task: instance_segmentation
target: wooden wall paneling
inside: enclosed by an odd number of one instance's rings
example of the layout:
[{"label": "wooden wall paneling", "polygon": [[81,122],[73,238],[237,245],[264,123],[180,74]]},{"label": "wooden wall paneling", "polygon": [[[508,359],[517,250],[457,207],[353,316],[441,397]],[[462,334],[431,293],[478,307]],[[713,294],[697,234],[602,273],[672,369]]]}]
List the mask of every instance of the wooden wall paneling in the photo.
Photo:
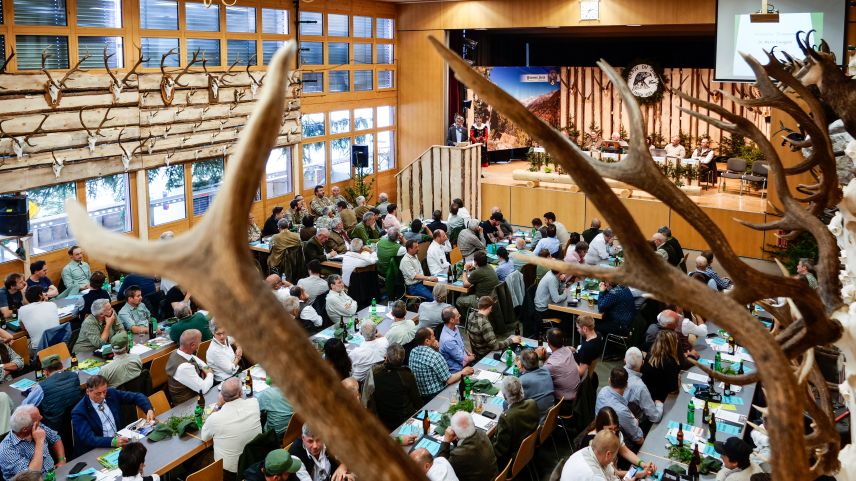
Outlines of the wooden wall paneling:
[{"label": "wooden wall paneling", "polygon": [[[510,186],[491,184],[482,184],[482,208],[479,214],[481,219],[488,219],[491,214],[491,210],[494,206],[499,207],[506,217],[510,217],[510,213],[512,209],[510,198]],[[528,223],[522,225],[529,225]]]},{"label": "wooden wall paneling", "polygon": [[413,193],[410,208],[410,218],[420,213],[422,208],[422,177],[423,163],[421,160],[414,163],[412,167],[412,177],[411,188]]},{"label": "wooden wall paneling", "polygon": [[431,173],[432,177],[431,185],[432,195],[428,196],[431,200],[430,204],[426,206],[424,214],[430,218],[434,210],[442,207],[443,203],[442,186],[444,173],[449,173],[448,168],[444,170],[443,166],[448,165],[449,161],[450,153],[449,149],[443,149],[438,157],[432,159]]},{"label": "wooden wall paneling", "polygon": [[567,190],[556,190],[544,188],[533,189],[522,186],[510,186],[510,210],[509,217],[512,223],[527,226],[531,225],[531,220],[536,217],[543,218],[543,214],[549,211],[554,212],[559,220],[571,231],[578,230],[582,225],[585,213],[585,195],[578,193],[573,193]]},{"label": "wooden wall paneling", "polygon": [[668,206],[657,200],[640,199],[628,198],[621,201],[630,212],[632,217],[645,237],[650,238],[660,227],[669,225],[670,215],[670,210]]},{"label": "wooden wall paneling", "polygon": [[[735,211],[702,207],[702,209],[722,231],[727,239],[731,242],[732,247],[738,256],[758,257],[764,244],[764,233],[750,229],[739,224],[733,219],[737,218],[756,223],[763,223],[765,219],[765,214]],[[675,237],[679,239],[683,247],[696,250],[704,250],[709,248],[708,242],[682,218],[672,211],[670,218],[670,226]]]},{"label": "wooden wall paneling", "polygon": [[[438,176],[440,186],[438,191],[439,195],[438,199],[434,207],[435,210],[440,210],[444,218],[446,217],[451,201],[450,189],[453,181],[454,174],[451,167],[452,164],[451,155],[453,151],[450,150],[448,155],[444,155],[441,159],[440,173],[448,173],[448,175],[442,174]],[[459,173],[461,169],[453,169]]]},{"label": "wooden wall paneling", "polygon": [[444,106],[446,102],[444,87],[447,67],[427,41],[427,36],[432,35],[441,40],[445,38],[445,33],[442,29],[433,31],[405,32],[399,31],[398,100],[399,119],[398,128],[398,159],[404,166],[416,158],[429,146],[443,143],[448,122],[444,117]]},{"label": "wooden wall paneling", "polygon": [[465,190],[464,184],[468,167],[468,160],[469,152],[458,149],[453,149],[450,153],[450,165],[448,170],[449,174],[449,198],[440,206],[444,214],[444,218],[448,216],[451,200],[458,198],[463,198]]}]

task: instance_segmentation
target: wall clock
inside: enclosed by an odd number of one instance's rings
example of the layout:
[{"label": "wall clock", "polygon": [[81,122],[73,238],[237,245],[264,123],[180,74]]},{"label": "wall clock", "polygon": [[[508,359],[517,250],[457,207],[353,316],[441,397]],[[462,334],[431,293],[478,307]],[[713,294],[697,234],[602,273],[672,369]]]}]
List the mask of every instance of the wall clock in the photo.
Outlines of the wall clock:
[{"label": "wall clock", "polygon": [[599,0],[580,0],[580,20],[599,20]]}]

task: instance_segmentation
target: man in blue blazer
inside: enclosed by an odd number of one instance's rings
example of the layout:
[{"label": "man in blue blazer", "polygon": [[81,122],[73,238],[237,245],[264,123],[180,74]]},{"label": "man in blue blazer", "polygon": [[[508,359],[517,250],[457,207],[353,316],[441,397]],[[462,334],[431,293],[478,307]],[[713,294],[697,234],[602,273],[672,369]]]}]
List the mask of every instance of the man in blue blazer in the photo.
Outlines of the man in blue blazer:
[{"label": "man in blue blazer", "polygon": [[107,381],[103,376],[95,375],[88,379],[86,385],[86,395],[77,404],[72,411],[72,424],[74,429],[76,454],[80,455],[96,447],[120,447],[132,441],[117,434],[126,425],[121,421],[120,408],[121,404],[133,404],[147,412],[147,421],[153,422],[155,416],[150,402],[144,395],[134,392],[123,391],[108,387]]}]

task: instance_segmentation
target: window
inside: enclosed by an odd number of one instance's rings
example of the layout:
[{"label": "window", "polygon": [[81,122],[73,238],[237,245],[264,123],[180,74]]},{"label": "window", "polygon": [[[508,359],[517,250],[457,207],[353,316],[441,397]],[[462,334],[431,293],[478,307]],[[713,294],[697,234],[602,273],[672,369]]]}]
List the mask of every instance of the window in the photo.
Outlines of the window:
[{"label": "window", "polygon": [[151,226],[156,226],[186,218],[185,177],[184,165],[171,165],[153,169],[147,170],[148,186],[149,218]]},{"label": "window", "polygon": [[334,36],[347,37],[349,33],[349,18],[347,15],[335,14],[328,14],[328,36]]},{"label": "window", "polygon": [[393,44],[377,44],[377,52],[376,59],[378,64],[394,64],[393,53]]},{"label": "window", "polygon": [[288,34],[288,10],[279,9],[263,8],[262,11],[262,32],[268,34],[280,34],[284,35]]},{"label": "window", "polygon": [[[18,242],[14,239],[10,239],[8,240],[0,241],[0,263],[8,262],[15,260],[23,260],[24,254],[23,250],[23,246],[19,246]],[[20,257],[13,255],[10,251],[19,253]],[[20,252],[17,250],[20,248]]]},{"label": "window", "polygon": [[368,167],[365,169],[363,169],[364,173],[369,174],[374,173],[374,159],[373,155],[374,147],[373,134],[365,134],[363,135],[359,135],[355,137],[354,145],[364,145],[368,146]]},{"label": "window", "polygon": [[332,42],[328,44],[328,59],[327,64],[332,65],[343,65],[348,64],[348,43]]},{"label": "window", "polygon": [[394,132],[389,131],[377,132],[378,152],[378,171],[380,172],[395,168]]},{"label": "window", "polygon": [[325,142],[316,142],[309,144],[303,144],[302,148],[303,170],[303,186],[308,187],[326,184],[326,161]]},{"label": "window", "polygon": [[131,199],[127,172],[123,173],[86,180],[86,207],[90,218],[99,225],[108,230],[123,233],[128,232],[132,229],[131,216]]},{"label": "window", "polygon": [[330,141],[331,149],[331,182],[335,183],[347,180],[351,178],[351,138],[345,138],[333,139]]},{"label": "window", "polygon": [[394,34],[394,28],[393,19],[381,18],[377,18],[377,28],[376,37],[380,39],[392,39]]},{"label": "window", "polygon": [[145,29],[172,30],[178,30],[178,7],[177,0],[140,0],[140,28]]},{"label": "window", "polygon": [[175,50],[176,54],[169,56],[163,64],[167,67],[179,67],[179,57],[180,59],[179,40],[176,38],[141,38],[142,48],[143,59],[149,59],[141,65],[145,67],[159,68],[162,56],[171,49]]},{"label": "window", "polygon": [[323,15],[319,12],[301,11],[299,17],[299,34],[302,36],[319,36],[323,35]]},{"label": "window", "polygon": [[358,70],[354,72],[354,91],[367,91],[373,89],[373,71],[369,70]]},{"label": "window", "polygon": [[[121,0],[76,0],[76,22],[78,27],[118,28],[122,28],[122,15]],[[18,3],[16,0],[15,5],[17,8]]]},{"label": "window", "polygon": [[354,30],[353,37],[362,38],[372,38],[372,27],[373,21],[372,17],[354,16],[353,18],[354,26]]},{"label": "window", "polygon": [[263,64],[267,65],[270,61],[273,56],[276,52],[285,45],[285,41],[269,41],[265,40],[267,41],[263,41]]},{"label": "window", "polygon": [[306,93],[320,93],[324,91],[323,80],[323,73],[319,72],[305,72],[302,74],[303,92]]},{"label": "window", "polygon": [[292,162],[292,151],[291,147],[273,148],[266,163],[266,196],[268,199],[285,195],[292,192],[292,182],[291,178]]},{"label": "window", "polygon": [[22,35],[16,35],[16,48],[17,66],[18,70],[37,70],[41,68],[41,54],[45,49],[50,56],[45,64],[48,69],[65,69],[69,68],[69,60],[68,37],[62,36]]},{"label": "window", "polygon": [[226,6],[226,31],[236,33],[256,33],[255,7],[231,6]]},{"label": "window", "polygon": [[388,127],[395,124],[395,107],[389,106],[378,106],[377,109],[377,127],[380,128]]},{"label": "window", "polygon": [[[51,186],[36,188],[26,192],[30,206],[30,222],[33,235],[32,242],[32,248],[44,251],[51,251],[64,248],[75,244],[68,223],[68,218],[64,206],[66,199],[76,199],[76,186],[74,182],[70,182]],[[37,209],[32,209],[34,204]]]},{"label": "window", "polygon": [[310,65],[319,65],[323,64],[323,42],[300,42],[300,58],[301,64]]},{"label": "window", "polygon": [[256,40],[233,40],[231,39],[227,41],[228,66],[233,64],[237,59],[239,65],[247,65],[249,60],[256,55]]},{"label": "window", "polygon": [[201,3],[191,3],[189,2],[185,4],[185,24],[188,31],[220,32],[219,13],[219,5],[213,3],[210,7],[206,7]]},{"label": "window", "polygon": [[193,215],[198,216],[202,215],[207,211],[214,199],[216,193],[222,185],[224,176],[224,162],[222,157],[209,160],[193,163],[191,167],[193,210]]},{"label": "window", "polygon": [[373,108],[364,108],[360,109],[354,109],[354,120],[355,130],[364,130],[373,128],[374,126]]},{"label": "window", "polygon": [[349,71],[330,71],[329,74],[329,92],[347,92],[350,90],[349,85]]},{"label": "window", "polygon": [[350,111],[346,110],[340,111],[333,111],[329,113],[330,119],[330,134],[346,133],[350,131]]},{"label": "window", "polygon": [[53,26],[68,26],[67,19],[66,4],[65,0],[15,0],[13,5],[15,22],[16,25]]},{"label": "window", "polygon": [[394,88],[394,71],[390,70],[378,70],[378,89],[387,89]]},{"label": "window", "polygon": [[360,43],[355,43],[354,46],[354,60],[353,60],[355,64],[372,64],[372,44]]},{"label": "window", "polygon": [[301,118],[303,137],[306,138],[321,136],[325,135],[325,113],[313,113],[311,114],[303,114]]},{"label": "window", "polygon": [[220,55],[220,39],[211,39],[189,38],[187,40],[187,48],[189,52],[195,52],[196,50],[200,50],[200,62],[203,54],[206,60],[206,67],[217,66],[221,66]]},{"label": "window", "polygon": [[123,37],[86,37],[82,36],[78,38],[78,60],[81,60],[87,53],[92,56],[81,64],[81,68],[103,68],[104,63],[103,54],[105,47],[107,50],[107,55],[112,55],[108,61],[108,65],[112,68],[120,68],[124,66],[123,51]]}]

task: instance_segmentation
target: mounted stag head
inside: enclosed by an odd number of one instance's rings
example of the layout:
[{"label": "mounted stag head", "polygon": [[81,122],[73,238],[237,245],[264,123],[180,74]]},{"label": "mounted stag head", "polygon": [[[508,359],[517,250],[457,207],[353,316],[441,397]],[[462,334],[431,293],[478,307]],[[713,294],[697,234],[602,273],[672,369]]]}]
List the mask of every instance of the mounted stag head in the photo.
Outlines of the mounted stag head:
[{"label": "mounted stag head", "polygon": [[209,72],[206,66],[207,60],[203,54],[202,61],[202,65],[207,77],[208,81],[209,103],[219,103],[219,90],[221,86],[229,85],[228,84],[227,78],[237,75],[231,72],[240,61],[239,55],[234,62],[230,65],[226,71],[218,76]]},{"label": "mounted stag head", "polygon": [[254,63],[256,59],[256,55],[253,55],[248,62],[246,66],[246,71],[251,83],[250,85],[251,97],[255,98],[258,88],[262,86],[266,74],[262,75],[257,81],[250,71],[250,65]]},{"label": "mounted stag head", "polygon": [[246,95],[246,90],[245,89],[241,90],[234,90],[234,96],[233,100],[229,106],[229,111],[236,109],[241,101]]},{"label": "mounted stag head", "polygon": [[151,134],[144,140],[135,148],[130,152],[123,146],[121,138],[122,134],[125,129],[121,129],[118,138],[118,143],[122,152],[121,161],[126,172],[129,168],[132,157],[142,150],[143,147],[148,140],[152,138]]},{"label": "mounted stag head", "polygon": [[177,76],[173,78],[171,74],[167,73],[165,69],[165,62],[168,57],[176,54],[175,49],[170,49],[167,53],[163,54],[160,64],[160,69],[162,73],[162,79],[160,85],[161,98],[165,106],[170,106],[174,98],[176,87],[187,87],[187,85],[179,83],[179,81],[199,59],[200,51],[202,50],[198,49],[193,53],[192,58],[184,68],[179,72]]},{"label": "mounted stag head", "polygon": [[118,100],[124,87],[128,86],[128,81],[132,75],[138,75],[136,71],[141,65],[142,63],[150,61],[148,59],[144,59],[142,53],[142,48],[138,47],[138,60],[134,65],[125,75],[120,81],[110,69],[108,60],[116,53],[108,55],[107,52],[107,48],[105,48],[103,53],[104,59],[104,65],[107,72],[111,78],[109,89],[113,96],[114,102]]},{"label": "mounted stag head", "polygon": [[102,128],[107,121],[113,120],[113,118],[107,118],[112,107],[109,107],[106,111],[95,132],[92,132],[86,125],[84,121],[83,114],[84,110],[82,108],[79,112],[80,125],[86,130],[88,137],[87,137],[90,154],[95,154],[97,138],[99,136],[103,136],[100,132]]},{"label": "mounted stag head", "polygon": [[9,64],[15,55],[15,51],[14,48],[11,48],[11,52],[9,56],[4,58],[3,61],[2,65],[0,65],[0,73],[6,73],[6,70]]},{"label": "mounted stag head", "polygon": [[171,162],[172,157],[176,154],[176,149],[172,149],[172,150],[166,153],[165,152],[165,157],[164,161],[166,166],[169,166]]},{"label": "mounted stag head", "polygon": [[42,119],[34,131],[24,136],[13,136],[4,131],[2,126],[8,119],[0,121],[0,135],[9,137],[12,141],[12,148],[18,160],[22,160],[24,155],[24,148],[25,144],[34,147],[29,141],[32,136],[40,132],[44,123],[48,117],[44,114]]},{"label": "mounted stag head", "polygon": [[44,85],[44,95],[47,103],[53,110],[59,105],[62,95],[62,89],[65,88],[65,84],[72,74],[76,72],[86,72],[79,67],[82,63],[91,58],[91,54],[87,53],[57,82],[52,77],[46,66],[46,60],[52,56],[44,49],[41,55],[41,72],[45,74],[48,78],[47,82]]},{"label": "mounted stag head", "polygon": [[165,141],[168,137],[168,135],[173,126],[171,125],[167,125],[169,126],[165,126],[163,133],[162,131],[162,136]]},{"label": "mounted stag head", "polygon": [[51,150],[51,155],[53,159],[52,168],[56,178],[59,179],[62,170],[64,166],[64,162],[66,159],[61,160],[56,157],[54,152]]}]

